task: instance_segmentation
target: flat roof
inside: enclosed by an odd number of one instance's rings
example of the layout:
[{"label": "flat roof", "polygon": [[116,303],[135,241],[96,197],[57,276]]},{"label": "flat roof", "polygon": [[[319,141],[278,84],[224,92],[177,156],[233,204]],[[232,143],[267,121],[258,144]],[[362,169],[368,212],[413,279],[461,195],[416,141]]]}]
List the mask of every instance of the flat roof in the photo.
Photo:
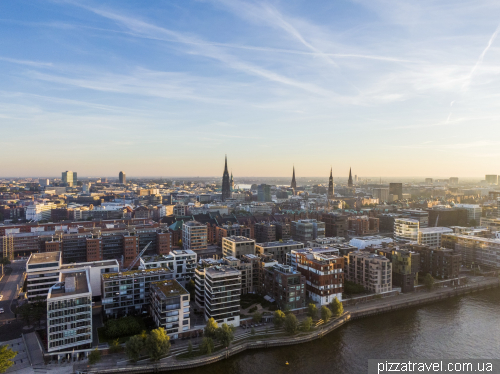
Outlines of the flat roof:
[{"label": "flat roof", "polygon": [[48,294],[48,298],[53,299],[59,297],[63,297],[86,293],[90,292],[87,275],[87,273],[84,269],[79,271],[69,272],[62,272],[60,275],[60,281],[50,289]]},{"label": "flat roof", "polygon": [[175,280],[164,280],[166,281],[153,282],[152,285],[156,287],[160,292],[159,294],[162,299],[166,299],[167,298],[181,295],[185,295],[190,294]]},{"label": "flat roof", "polygon": [[224,237],[223,240],[226,240],[234,242],[255,242],[255,240],[254,239],[250,239],[246,237],[242,236],[231,236],[229,237]]},{"label": "flat roof", "polygon": [[138,276],[144,275],[150,273],[159,273],[163,274],[167,273],[171,273],[171,270],[167,268],[156,268],[152,269],[148,269],[125,271],[127,272],[105,273],[101,275],[105,279],[109,279],[114,277],[118,278],[122,278]]},{"label": "flat roof", "polygon": [[205,272],[217,274],[230,273],[236,273],[240,274],[241,273],[240,270],[237,269],[233,267],[225,265],[221,266],[222,265],[217,265],[205,269]]},{"label": "flat roof", "polygon": [[77,263],[67,264],[61,265],[61,269],[66,269],[79,268],[83,266],[93,267],[114,266],[119,266],[119,264],[117,260],[102,260],[104,261],[87,262]]},{"label": "flat roof", "polygon": [[429,227],[427,228],[423,228],[419,229],[419,232],[426,233],[437,233],[452,232],[454,231],[450,228],[446,227]]},{"label": "flat roof", "polygon": [[284,241],[282,242],[278,241],[272,242],[256,243],[256,245],[263,247],[276,247],[290,245],[295,245],[300,244],[298,245],[303,245],[303,243],[301,242],[291,240],[289,241]]},{"label": "flat roof", "polygon": [[55,252],[33,253],[30,257],[27,264],[29,265],[34,264],[46,263],[53,262],[59,262],[61,257],[61,251],[57,251]]}]

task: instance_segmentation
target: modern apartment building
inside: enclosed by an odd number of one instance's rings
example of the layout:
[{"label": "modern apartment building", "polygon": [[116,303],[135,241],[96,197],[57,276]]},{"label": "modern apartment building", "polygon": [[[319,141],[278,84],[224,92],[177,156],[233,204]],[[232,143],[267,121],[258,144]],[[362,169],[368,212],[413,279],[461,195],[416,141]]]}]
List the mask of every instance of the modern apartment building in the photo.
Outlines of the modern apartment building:
[{"label": "modern apartment building", "polygon": [[259,243],[274,241],[276,240],[276,227],[274,224],[267,222],[262,222],[260,223],[256,223],[254,226],[254,233],[256,242]]},{"label": "modern apartment building", "polygon": [[432,248],[425,246],[413,245],[412,250],[420,254],[420,271],[424,273],[429,273],[434,277],[441,279],[449,279],[458,277],[460,269],[461,255],[452,249],[442,248]]},{"label": "modern apartment building", "polygon": [[287,265],[278,264],[271,267],[264,267],[262,270],[261,281],[263,285],[261,292],[263,294],[271,297],[276,302],[279,309],[283,310],[287,309],[292,310],[302,308],[304,308],[306,304],[306,278],[298,271]]},{"label": "modern apartment building", "polygon": [[391,253],[393,285],[401,288],[401,292],[405,293],[414,291],[414,287],[418,284],[418,274],[420,267],[420,254],[412,251],[401,249],[393,249]]},{"label": "modern apartment building", "polygon": [[403,218],[396,218],[394,222],[394,239],[401,240],[413,241],[417,242],[418,240],[419,224],[418,220]]},{"label": "modern apartment building", "polygon": [[175,280],[165,280],[151,283],[150,290],[150,314],[154,321],[157,327],[161,327],[165,328],[167,333],[171,339],[178,339],[179,335],[190,329],[190,294]]},{"label": "modern apartment building", "polygon": [[195,251],[203,250],[207,248],[207,238],[208,234],[207,230],[207,226],[199,222],[195,221],[188,221],[183,224],[182,228],[183,238],[182,236],[183,249],[189,249]]},{"label": "modern apartment building", "polygon": [[241,273],[241,294],[253,293],[257,292],[259,288],[260,270],[260,266],[261,260],[258,256],[251,254],[247,255],[242,255],[240,259],[232,256],[225,257],[222,259],[222,263],[230,266],[240,271]]},{"label": "modern apartment building", "polygon": [[445,227],[430,227],[426,228],[420,228],[418,234],[418,245],[424,245],[428,246],[432,248],[436,248],[441,247],[441,238],[443,234],[453,233],[452,229]]},{"label": "modern apartment building", "polygon": [[374,198],[380,199],[379,200],[380,204],[381,203],[389,201],[389,188],[373,188],[372,193]]},{"label": "modern apartment building", "polygon": [[89,273],[86,268],[75,270],[67,270],[60,272],[58,282],[50,288],[46,296],[47,304],[47,352],[51,353],[59,351],[69,352],[76,349],[87,349],[92,347],[92,294],[89,279]]},{"label": "modern apartment building", "polygon": [[168,268],[161,268],[157,269],[152,269],[136,270],[124,272],[101,274],[102,294],[102,307],[104,312],[107,317],[118,317],[130,314],[136,314],[147,311],[149,303],[150,291],[150,285],[154,282],[169,280],[173,279],[173,274]]},{"label": "modern apartment building", "polygon": [[224,237],[222,243],[222,253],[224,257],[230,256],[235,257],[239,259],[244,255],[255,255],[256,251],[256,245],[255,240],[240,236]]},{"label": "modern apartment building", "polygon": [[403,209],[398,212],[401,214],[402,218],[408,218],[413,219],[419,221],[419,228],[427,228],[429,225],[429,214],[428,212],[424,210],[412,209]]},{"label": "modern apartment building", "polygon": [[427,209],[429,216],[428,218],[429,226],[434,227],[439,226],[443,226],[447,227],[452,226],[464,226],[467,224],[468,214],[466,209],[454,207],[455,208],[441,207],[434,207],[431,209]]},{"label": "modern apartment building", "polygon": [[343,284],[343,277],[344,259],[343,257],[311,251],[306,252],[298,251],[296,255],[297,265],[297,269],[306,279],[306,288],[307,294],[311,300],[322,305],[326,305],[336,298],[340,301],[342,300]]},{"label": "modern apartment building", "polygon": [[35,222],[43,220],[51,220],[52,213],[50,212],[54,209],[61,207],[61,205],[53,202],[47,201],[42,202],[34,202],[30,205],[26,206],[25,215],[27,221],[33,221]]},{"label": "modern apartment building", "polygon": [[374,217],[362,216],[352,216],[348,218],[348,234],[351,236],[361,236],[379,234],[379,219]]},{"label": "modern apartment building", "polygon": [[455,234],[447,234],[442,236],[443,246],[454,250],[461,255],[462,264],[470,268],[480,268],[488,270],[496,270],[500,269],[500,239],[494,238],[486,238],[478,236]]},{"label": "modern apartment building", "polygon": [[205,268],[204,291],[204,305],[205,319],[214,318],[216,322],[220,324],[224,323],[237,327],[240,323],[240,305],[241,283],[241,272],[238,270],[229,266],[214,266]]},{"label": "modern apartment building", "polygon": [[286,258],[287,254],[294,250],[304,248],[304,243],[296,241],[291,240],[289,241],[278,241],[262,243],[257,243],[255,247],[256,253],[260,255],[266,254],[267,255],[272,255],[274,260],[275,260],[282,264],[286,263]]},{"label": "modern apartment building", "polygon": [[72,186],[76,185],[77,181],[77,172],[67,171],[63,172],[62,173],[62,182],[68,186]]},{"label": "modern apartment building", "polygon": [[456,204],[455,207],[458,208],[462,208],[467,210],[467,223],[470,223],[473,219],[476,223],[476,225],[479,224],[482,214],[482,209],[481,205],[477,204]]},{"label": "modern apartment building", "polygon": [[140,262],[139,269],[148,269],[167,268],[171,270],[173,274],[173,279],[174,279],[184,286],[188,281],[194,277],[194,273],[197,261],[197,256],[195,252],[191,250],[173,250],[167,255],[162,255],[144,256],[140,258]]},{"label": "modern apartment building", "polygon": [[325,223],[318,221],[314,219],[302,219],[304,220],[293,221],[291,224],[291,233],[293,240],[295,240],[304,243],[304,244],[311,240],[313,240],[317,238],[321,238],[325,237]]},{"label": "modern apartment building", "polygon": [[274,224],[276,228],[276,240],[282,240],[284,241],[291,240],[291,224],[288,222],[274,222]]},{"label": "modern apartment building", "polygon": [[352,252],[346,257],[345,272],[345,279],[354,283],[362,285],[367,290],[376,293],[382,293],[392,291],[392,265],[390,260],[383,256],[374,254],[367,252]]},{"label": "modern apartment building", "polygon": [[348,225],[347,220],[347,216],[339,214],[334,213],[322,214],[321,220],[325,225],[325,237],[347,237]]},{"label": "modern apartment building", "polygon": [[402,183],[390,183],[389,186],[389,195],[393,195],[394,197],[394,199],[399,200],[403,199],[403,190]]},{"label": "modern apartment building", "polygon": [[378,245],[382,245],[380,244],[386,243],[388,244],[393,242],[392,238],[376,235],[378,236],[376,236],[359,237],[351,239],[349,243],[351,246],[355,247],[359,250],[361,250],[369,246]]},{"label": "modern apartment building", "polygon": [[251,231],[250,227],[244,225],[236,224],[227,224],[216,227],[216,232],[217,242],[220,246],[222,243],[222,238],[226,237],[235,236],[241,236],[251,238]]}]

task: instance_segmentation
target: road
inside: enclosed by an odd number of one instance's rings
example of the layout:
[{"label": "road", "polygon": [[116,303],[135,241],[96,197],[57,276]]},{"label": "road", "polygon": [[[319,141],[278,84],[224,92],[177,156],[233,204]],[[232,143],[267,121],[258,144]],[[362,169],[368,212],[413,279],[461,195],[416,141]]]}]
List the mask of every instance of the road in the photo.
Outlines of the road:
[{"label": "road", "polygon": [[3,295],[3,298],[0,302],[0,308],[4,309],[5,313],[0,314],[0,325],[5,323],[5,322],[13,320],[16,316],[12,312],[10,307],[13,300],[17,297],[18,293],[18,284],[21,288],[21,283],[22,279],[26,266],[26,260],[15,260],[9,265],[12,269],[12,273],[8,276],[7,275],[3,277],[2,281],[0,281],[0,294]]}]

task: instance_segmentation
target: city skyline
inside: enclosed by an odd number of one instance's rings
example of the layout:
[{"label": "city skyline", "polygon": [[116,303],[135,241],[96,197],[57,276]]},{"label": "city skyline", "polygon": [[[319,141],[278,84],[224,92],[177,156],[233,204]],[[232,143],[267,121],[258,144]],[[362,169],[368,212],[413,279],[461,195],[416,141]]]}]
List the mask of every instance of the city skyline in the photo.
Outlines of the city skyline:
[{"label": "city skyline", "polygon": [[234,175],[263,176],[288,176],[293,163],[304,177],[326,175],[333,164],[334,175],[343,175],[351,165],[358,175],[407,176],[443,175],[479,177],[495,172],[494,159],[500,155],[495,134],[500,113],[495,104],[500,83],[495,62],[500,53],[497,40],[499,3],[491,1],[400,2],[370,1],[341,2],[334,4],[317,1],[302,2],[216,0],[177,3],[45,1],[0,3],[2,42],[0,57],[0,119],[4,136],[0,141],[4,154],[13,155],[0,171],[1,176],[57,175],[60,170],[77,170],[80,175],[114,175],[116,170],[127,169],[130,176],[173,175],[220,175],[221,155],[227,152]]}]

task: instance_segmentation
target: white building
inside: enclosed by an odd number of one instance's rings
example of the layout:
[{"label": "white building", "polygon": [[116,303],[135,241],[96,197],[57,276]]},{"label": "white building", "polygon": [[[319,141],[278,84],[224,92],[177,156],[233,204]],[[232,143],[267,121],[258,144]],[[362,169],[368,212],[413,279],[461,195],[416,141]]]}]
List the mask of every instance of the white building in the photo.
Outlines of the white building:
[{"label": "white building", "polygon": [[419,229],[418,236],[418,244],[422,245],[426,245],[433,248],[437,248],[441,246],[441,235],[454,232],[451,228],[443,227],[430,227],[424,228]]},{"label": "white building", "polygon": [[25,212],[26,220],[29,221],[51,220],[51,210],[57,208],[57,205],[52,202],[47,201],[42,203],[38,203],[36,202],[32,204],[27,206]]},{"label": "white building", "polygon": [[76,270],[65,270],[60,273],[58,282],[50,288],[46,297],[47,303],[47,352],[51,352],[64,351],[68,352],[77,349],[87,349],[92,347],[92,295],[89,277],[88,269],[84,268]]},{"label": "white building", "polygon": [[195,252],[191,250],[173,250],[167,255],[142,256],[140,259],[139,269],[144,269],[167,268],[171,270],[174,275],[173,278],[179,282],[183,286],[191,279],[194,277],[194,273],[197,261],[197,256]]},{"label": "white building", "polygon": [[383,243],[392,243],[394,239],[377,235],[376,236],[372,236],[358,237],[351,239],[349,243],[350,245],[355,247],[359,250],[366,248],[368,246],[376,245],[380,245]]},{"label": "white building", "polygon": [[401,240],[418,241],[419,221],[414,219],[404,218],[396,218],[394,222],[394,238]]}]

